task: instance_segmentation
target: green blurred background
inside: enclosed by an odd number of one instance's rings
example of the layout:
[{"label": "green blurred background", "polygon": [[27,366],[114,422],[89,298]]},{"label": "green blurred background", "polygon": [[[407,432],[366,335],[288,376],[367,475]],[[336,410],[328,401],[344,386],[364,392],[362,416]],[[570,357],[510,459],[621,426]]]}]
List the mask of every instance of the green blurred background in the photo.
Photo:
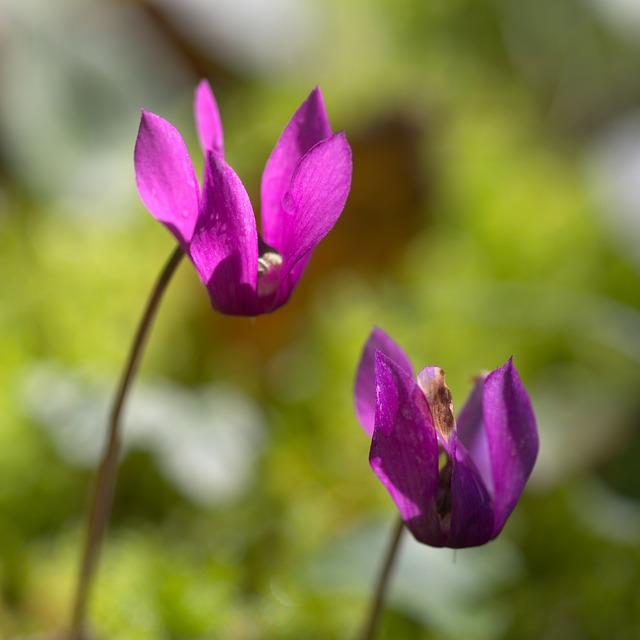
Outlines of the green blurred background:
[{"label": "green blurred background", "polygon": [[367,464],[368,442],[353,414],[352,384],[359,353],[374,323],[402,344],[418,368],[433,363],[445,368],[459,412],[477,371],[497,367],[512,355],[532,399],[542,439],[539,461],[524,496],[499,539],[477,550],[432,550],[405,538],[381,638],[394,639],[636,639],[640,629],[640,5],[622,0],[120,0],[0,0],[0,638],[30,637],[62,629],[67,623],[86,507],[111,395],[150,286],[174,246],[171,236],[144,210],[135,190],[132,154],[141,107],[170,119],[184,135],[198,169],[202,165],[191,114],[193,90],[201,77],[208,77],[218,100],[226,133],[227,157],[244,181],[257,209],[261,170],[283,126],[314,85],[321,85],[334,130],[345,129],[354,151],[353,189],[343,217],[318,250],[290,303],[273,315],[252,320],[216,316],[190,264],[182,264],[162,305],[125,418],[126,441],[111,528],[92,603],[91,628],[104,639],[347,639],[357,634],[397,512]]}]

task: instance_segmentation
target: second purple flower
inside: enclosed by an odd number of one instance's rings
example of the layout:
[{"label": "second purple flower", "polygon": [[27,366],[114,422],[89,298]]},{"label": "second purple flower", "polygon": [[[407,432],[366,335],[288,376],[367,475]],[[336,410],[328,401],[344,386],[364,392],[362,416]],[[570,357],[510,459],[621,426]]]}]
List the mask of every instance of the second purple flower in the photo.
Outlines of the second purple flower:
[{"label": "second purple flower", "polygon": [[379,329],[374,329],[364,349],[356,378],[355,393],[357,415],[366,433],[372,438],[369,461],[373,470],[392,497],[407,527],[418,541],[437,547],[461,548],[484,544],[498,535],[517,503],[532,470],[538,453],[538,437],[535,419],[528,396],[511,361],[490,373],[480,377],[456,422],[451,394],[444,381],[444,372],[438,367],[424,367],[415,378],[409,358],[392,339]]},{"label": "second purple flower", "polygon": [[151,214],[168,228],[191,259],[208,291],[213,308],[225,314],[251,316],[272,312],[288,300],[316,246],[333,227],[343,210],[350,188],[352,171],[351,150],[343,132],[332,134],[320,91],[315,88],[286,126],[265,167],[261,188],[261,210],[262,238],[258,234],[254,212],[243,184],[223,157],[223,133],[218,109],[209,84],[203,80],[196,90],[194,110],[197,132],[205,158],[201,190],[183,138],[171,124],[159,116],[143,111],[134,156],[136,180],[141,199]]}]

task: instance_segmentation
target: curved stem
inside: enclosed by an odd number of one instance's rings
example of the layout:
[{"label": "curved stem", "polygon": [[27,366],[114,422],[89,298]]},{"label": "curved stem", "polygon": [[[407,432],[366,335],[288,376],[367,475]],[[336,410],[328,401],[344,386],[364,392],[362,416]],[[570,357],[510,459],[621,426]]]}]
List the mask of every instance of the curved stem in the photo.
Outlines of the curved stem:
[{"label": "curved stem", "polygon": [[404,527],[403,521],[400,517],[394,528],[393,534],[390,545],[388,549],[386,559],[379,577],[375,593],[371,605],[366,623],[359,640],[372,640],[375,638],[384,606],[384,602],[391,573],[397,554]]},{"label": "curved stem", "polygon": [[181,247],[177,247],[167,261],[154,286],[139,324],[131,346],[128,360],[122,374],[117,392],[114,399],[111,411],[106,444],[97,473],[96,483],[87,522],[86,536],[74,602],[69,640],[83,640],[85,636],[84,629],[87,605],[93,577],[97,566],[101,544],[107,527],[112,505],[117,472],[117,466],[120,448],[120,420],[125,401],[140,360],[147,337],[161,299],[172,276],[184,255]]}]

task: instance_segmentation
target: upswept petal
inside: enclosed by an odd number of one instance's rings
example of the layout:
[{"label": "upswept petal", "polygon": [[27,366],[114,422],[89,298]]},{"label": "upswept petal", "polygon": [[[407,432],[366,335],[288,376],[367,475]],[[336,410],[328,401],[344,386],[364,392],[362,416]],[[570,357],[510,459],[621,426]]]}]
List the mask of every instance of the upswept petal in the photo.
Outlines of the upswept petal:
[{"label": "upswept petal", "polygon": [[151,214],[170,230],[184,248],[191,239],[198,215],[199,203],[199,190],[197,178],[185,144],[180,134],[169,122],[158,116],[143,110],[134,153],[134,162],[137,186],[142,201]]},{"label": "upswept petal", "polygon": [[235,315],[256,315],[259,311],[256,291],[258,255],[257,234],[254,214],[246,191],[237,175],[222,158],[213,152],[209,152],[206,157],[202,201],[200,214],[190,247],[190,255],[202,280],[208,288],[213,307],[224,313]]},{"label": "upswept petal", "polygon": [[377,390],[377,407],[369,460],[372,468],[393,499],[406,525],[419,541],[440,547],[445,542],[437,510],[436,499],[438,488],[438,444],[429,409],[424,395],[409,373],[404,368],[378,350],[375,359]]},{"label": "upswept petal", "polygon": [[209,151],[212,151],[223,157],[224,153],[223,133],[220,115],[216,101],[210,86],[207,80],[202,80],[197,87],[195,92],[194,109],[194,113],[198,138],[202,149],[205,154]]},{"label": "upswept petal", "polygon": [[504,366],[492,372],[485,380],[483,394],[483,417],[492,469],[494,498],[494,527],[493,536],[497,535],[517,503],[532,470],[538,453],[538,437],[535,418],[530,401],[510,358]]},{"label": "upswept petal", "polygon": [[351,150],[344,133],[340,133],[318,143],[302,158],[292,177],[290,187],[283,199],[283,221],[286,236],[283,242],[282,248],[277,247],[283,255],[283,275],[287,275],[295,265],[319,243],[333,227],[344,208],[351,185],[352,165]]},{"label": "upswept petal", "polygon": [[483,398],[484,382],[488,374],[486,373],[477,379],[473,389],[457,420],[457,437],[467,450],[485,485],[491,496],[494,494],[492,469],[486,432],[483,420]]},{"label": "upswept petal", "polygon": [[266,164],[262,179],[261,192],[261,214],[262,235],[266,243],[272,246],[282,253],[283,241],[286,235],[286,229],[282,214],[282,201],[291,181],[294,172],[302,157],[318,142],[331,136],[332,132],[329,124],[320,89],[316,87],[295,113],[281,135]]},{"label": "upswept petal", "polygon": [[[478,471],[462,443],[456,442],[454,447],[451,483],[451,516],[450,527],[447,538],[446,546],[453,548],[463,548],[484,544],[493,537],[494,514],[493,503]],[[452,439],[455,440],[455,434]]]},{"label": "upswept petal", "polygon": [[373,433],[376,408],[376,351],[380,351],[403,369],[410,377],[414,377],[413,369],[410,360],[401,348],[383,331],[377,327],[374,327],[363,349],[356,376],[354,389],[356,414],[365,432],[371,437]]}]

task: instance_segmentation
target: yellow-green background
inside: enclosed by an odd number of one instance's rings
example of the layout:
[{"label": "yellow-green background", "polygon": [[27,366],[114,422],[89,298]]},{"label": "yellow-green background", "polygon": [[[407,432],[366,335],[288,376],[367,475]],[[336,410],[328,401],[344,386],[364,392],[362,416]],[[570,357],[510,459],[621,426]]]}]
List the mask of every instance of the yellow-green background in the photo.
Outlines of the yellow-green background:
[{"label": "yellow-green background", "polygon": [[201,161],[191,113],[192,91],[201,77],[208,77],[220,104],[228,157],[259,209],[259,174],[283,126],[314,85],[321,85],[334,129],[345,129],[354,151],[353,189],[343,217],[320,247],[288,306],[257,320],[221,317],[211,311],[205,291],[185,260],[163,302],[132,397],[115,507],[90,613],[91,627],[101,639],[354,639],[397,512],[367,465],[368,443],[353,414],[352,382],[360,351],[374,323],[403,345],[416,366],[443,366],[459,411],[477,371],[498,367],[512,354],[538,417],[542,445],[538,465],[522,500],[498,540],[476,550],[433,550],[405,540],[383,627],[383,639],[637,639],[640,626],[640,12],[633,2],[598,0],[304,0],[182,1],[0,0],[0,638],[37,637],[66,627],[93,467],[104,433],[106,408],[151,284],[174,246],[171,236],[145,211],[135,191],[132,158],[140,107],[166,117],[182,131],[199,172]]}]

